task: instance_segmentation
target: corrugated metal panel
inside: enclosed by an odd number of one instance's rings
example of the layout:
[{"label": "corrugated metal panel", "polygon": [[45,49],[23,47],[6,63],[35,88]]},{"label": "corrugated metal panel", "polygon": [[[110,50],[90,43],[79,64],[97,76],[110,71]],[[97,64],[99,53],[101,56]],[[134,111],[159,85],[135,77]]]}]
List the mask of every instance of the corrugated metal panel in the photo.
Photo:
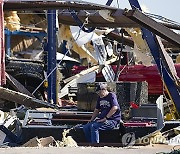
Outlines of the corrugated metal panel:
[{"label": "corrugated metal panel", "polygon": [[0,39],[1,37],[0,42],[0,85],[2,85],[6,83],[5,76],[5,54],[4,39],[4,22],[3,7],[3,2],[4,1],[0,0],[0,20],[1,18],[0,23]]}]

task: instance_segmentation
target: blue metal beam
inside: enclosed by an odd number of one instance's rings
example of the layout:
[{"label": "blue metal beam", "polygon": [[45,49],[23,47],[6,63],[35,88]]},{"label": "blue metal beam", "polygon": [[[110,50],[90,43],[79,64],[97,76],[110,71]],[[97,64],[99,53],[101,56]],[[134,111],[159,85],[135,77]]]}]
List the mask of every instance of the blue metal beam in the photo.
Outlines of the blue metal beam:
[{"label": "blue metal beam", "polygon": [[5,29],[5,35],[9,34],[10,35],[23,35],[33,37],[33,36],[36,37],[43,37],[47,36],[47,33],[45,32],[32,32],[18,31],[20,30],[14,31],[10,31],[7,29]]},{"label": "blue metal beam", "polygon": [[[180,92],[178,87],[177,86],[171,73],[169,70],[167,63],[167,61],[165,61],[163,56],[161,47],[158,41],[156,35],[151,32],[148,30],[144,28],[141,28],[143,35],[143,39],[146,40],[147,43],[153,57],[157,65],[159,71],[161,75],[161,77],[165,84],[169,94],[177,110],[179,113],[180,111]],[[131,7],[134,8],[141,10],[142,10],[137,0],[129,0]],[[178,117],[180,115],[177,113]]]},{"label": "blue metal beam", "polygon": [[41,41],[46,35],[47,37],[47,33],[45,32],[32,32],[18,31],[20,30],[14,31],[10,31],[7,29],[5,29],[5,35],[22,35],[30,37],[35,37],[39,39]]},{"label": "blue metal beam", "polygon": [[10,56],[11,56],[11,32],[8,30],[9,31],[5,30],[6,38],[6,50],[5,50],[7,55]]},{"label": "blue metal beam", "polygon": [[48,71],[47,73],[49,77],[48,80],[48,102],[51,102],[53,99],[53,103],[55,103],[57,102],[56,95],[56,63],[56,10],[48,10],[48,16],[47,14],[48,20]]},{"label": "blue metal beam", "polygon": [[6,54],[9,56],[11,56],[11,35],[22,35],[30,37],[35,37],[39,39],[39,41],[43,41],[42,40],[46,35],[47,37],[47,33],[43,32],[32,32],[18,31],[11,31],[7,29],[5,29],[6,41]]}]

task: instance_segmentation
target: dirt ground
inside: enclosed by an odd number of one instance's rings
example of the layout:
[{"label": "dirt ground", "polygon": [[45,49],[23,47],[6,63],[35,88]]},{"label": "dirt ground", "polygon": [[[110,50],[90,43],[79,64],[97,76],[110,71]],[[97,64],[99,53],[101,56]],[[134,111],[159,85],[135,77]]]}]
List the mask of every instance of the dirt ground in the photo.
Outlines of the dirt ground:
[{"label": "dirt ground", "polygon": [[64,147],[60,148],[54,147],[34,148],[17,147],[11,148],[0,148],[0,154],[84,154],[82,153],[91,154],[126,154],[124,153],[131,154],[154,154],[162,152],[161,154],[164,153],[170,153],[173,148],[172,146],[164,145],[150,145],[146,146],[136,146],[123,148],[109,147]]}]

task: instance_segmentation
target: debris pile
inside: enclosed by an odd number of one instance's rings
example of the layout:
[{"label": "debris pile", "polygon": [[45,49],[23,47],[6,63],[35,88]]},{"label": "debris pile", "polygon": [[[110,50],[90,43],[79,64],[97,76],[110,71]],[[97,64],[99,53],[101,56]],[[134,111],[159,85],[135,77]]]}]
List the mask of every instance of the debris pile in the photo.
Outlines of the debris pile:
[{"label": "debris pile", "polygon": [[[122,121],[111,133],[101,132],[105,137],[102,139],[106,140],[107,135],[113,136],[115,142],[125,142],[129,141],[129,136],[135,139],[132,144],[159,144],[180,145],[180,136],[179,121],[164,121],[167,120],[175,120],[179,119],[180,106],[179,105],[180,94],[179,87],[179,77],[180,65],[172,62],[179,62],[180,40],[180,35],[170,29],[176,26],[176,30],[180,30],[178,24],[170,20],[169,24],[160,22],[153,19],[153,14],[148,14],[138,9],[134,5],[132,10],[118,8],[109,6],[112,1],[108,1],[106,5],[100,5],[82,2],[12,2],[6,1],[4,5],[5,16],[4,21],[6,40],[5,44],[7,55],[6,60],[6,71],[7,84],[0,88],[0,146],[49,147],[49,146],[62,147],[77,147],[79,142],[83,142],[82,138],[84,138],[82,127],[78,127],[78,132],[75,137],[66,135],[75,129],[76,125],[82,125],[88,122],[92,115],[97,99],[97,94],[94,87],[98,82],[107,82],[111,90],[117,93],[118,100],[122,111]],[[43,10],[47,9],[59,9],[54,14]],[[50,34],[55,35],[49,39]],[[52,21],[57,21],[54,26]],[[39,10],[33,10],[38,6]],[[55,49],[55,52],[51,52],[51,49]],[[19,11],[9,11],[14,9]],[[116,135],[111,135],[114,131]],[[9,114],[7,117],[5,111]],[[121,141],[122,138],[126,140]],[[129,143],[126,145],[133,145]]]}]

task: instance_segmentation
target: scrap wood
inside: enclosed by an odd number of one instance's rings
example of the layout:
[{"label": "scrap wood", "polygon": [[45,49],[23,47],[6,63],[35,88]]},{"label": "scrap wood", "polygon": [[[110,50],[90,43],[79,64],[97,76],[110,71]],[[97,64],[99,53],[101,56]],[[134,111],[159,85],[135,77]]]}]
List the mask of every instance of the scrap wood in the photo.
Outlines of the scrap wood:
[{"label": "scrap wood", "polygon": [[29,140],[29,141],[22,145],[24,147],[47,147],[51,145],[52,143],[53,145],[54,140],[55,139],[51,136],[47,137],[38,139],[38,137],[35,137]]},{"label": "scrap wood", "polygon": [[34,32],[45,32],[45,29],[37,27],[31,27],[25,26],[21,26],[20,29],[22,32],[24,30],[26,33],[27,31]]},{"label": "scrap wood", "polygon": [[[98,65],[96,65],[92,67],[82,71],[80,73],[70,77],[62,81],[65,83],[65,84],[73,80],[78,78],[79,77],[89,73],[93,71],[94,71],[98,70],[100,66]],[[115,57],[111,59],[107,61],[106,60],[106,65],[108,65],[116,61],[117,59],[117,57]]]},{"label": "scrap wood", "polygon": [[67,129],[69,130],[63,130],[65,131],[61,134],[63,135],[62,141],[57,141],[53,138],[55,137],[49,136],[50,137],[40,138],[40,139],[37,137],[35,137],[29,140],[29,141],[22,145],[22,147],[49,147],[53,146],[58,147],[75,147],[79,146],[77,144],[71,136],[67,136],[66,138],[66,136],[69,132],[72,129]]},{"label": "scrap wood", "polygon": [[33,108],[40,107],[47,107],[59,109],[57,108],[59,107],[53,104],[48,103],[44,101],[31,97],[22,93],[11,90],[6,88],[0,87],[0,99],[16,103],[24,105],[24,106]]}]

